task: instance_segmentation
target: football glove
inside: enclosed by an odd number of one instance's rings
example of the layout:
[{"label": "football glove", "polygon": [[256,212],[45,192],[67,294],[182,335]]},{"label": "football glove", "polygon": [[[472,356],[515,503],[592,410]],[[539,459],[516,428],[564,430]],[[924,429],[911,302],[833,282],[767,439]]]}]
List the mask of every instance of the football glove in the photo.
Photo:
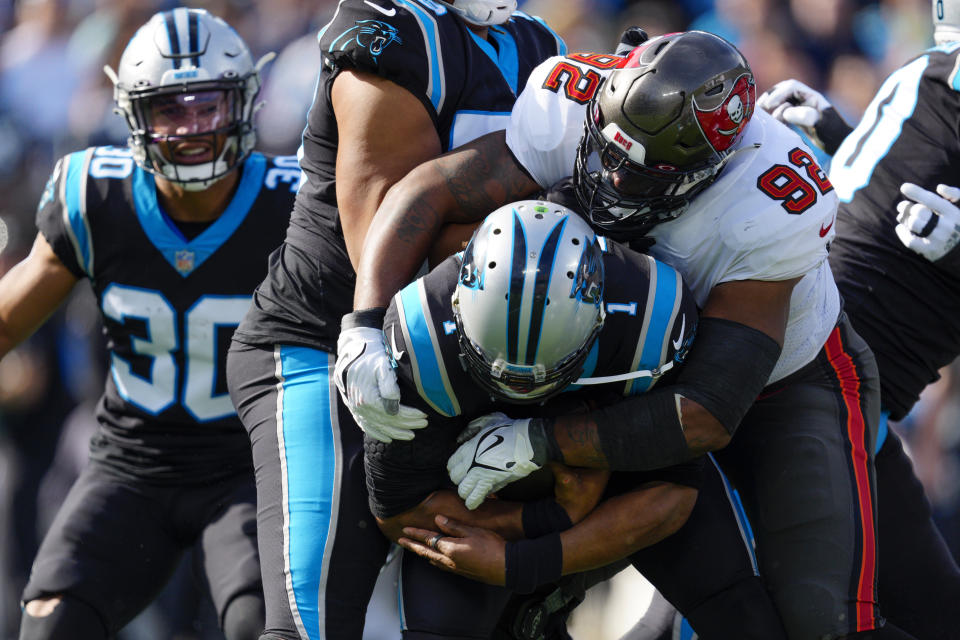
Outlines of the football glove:
[{"label": "football glove", "polygon": [[615,55],[620,56],[626,56],[638,46],[646,42],[649,38],[648,34],[642,29],[636,26],[630,26],[625,29],[621,35],[615,51]]},{"label": "football glove", "polygon": [[466,428],[473,435],[461,445],[448,460],[447,469],[451,480],[458,485],[458,492],[469,510],[476,509],[490,493],[494,493],[512,482],[525,477],[542,466],[534,461],[535,453],[529,431],[530,419],[514,420],[501,413],[495,413],[472,420]]},{"label": "football glove", "polygon": [[357,424],[367,435],[381,442],[388,443],[394,440],[411,440],[414,436],[414,430],[427,426],[427,415],[420,410],[400,404],[400,392],[395,373],[390,363],[382,331],[371,327],[353,327],[342,331],[338,339],[337,348],[338,355],[334,372],[335,382],[343,400]]},{"label": "football glove", "polygon": [[960,188],[941,184],[936,187],[936,194],[912,183],[904,183],[900,189],[902,194],[910,199],[901,201],[897,205],[898,214],[895,232],[904,245],[930,261],[938,261],[955,249],[960,241],[960,209],[955,205],[960,199]]},{"label": "football glove", "polygon": [[797,80],[789,79],[780,82],[760,96],[757,101],[758,106],[768,112],[779,121],[798,127],[812,142],[832,155],[852,129],[823,95]]}]

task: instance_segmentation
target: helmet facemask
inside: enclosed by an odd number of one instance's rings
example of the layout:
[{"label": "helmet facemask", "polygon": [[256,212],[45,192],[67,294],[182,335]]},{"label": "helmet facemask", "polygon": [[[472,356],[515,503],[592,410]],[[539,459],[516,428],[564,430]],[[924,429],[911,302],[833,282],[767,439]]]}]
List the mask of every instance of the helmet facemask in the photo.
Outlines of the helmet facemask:
[{"label": "helmet facemask", "polygon": [[451,301],[459,339],[461,363],[478,385],[496,399],[514,404],[541,403],[563,390],[582,375],[583,365],[604,322],[602,252],[596,237],[585,222],[567,208],[551,203],[526,201],[499,209],[478,229],[465,252],[459,280]]},{"label": "helmet facemask", "polygon": [[478,26],[489,26],[502,24],[508,21],[517,7],[517,0],[439,0],[453,12],[461,17],[465,21]]},{"label": "helmet facemask", "polygon": [[144,155],[143,169],[173,182],[179,183],[189,190],[205,188],[234,170],[250,151],[243,152],[241,142],[244,137],[252,134],[253,125],[243,114],[245,88],[242,81],[233,80],[207,83],[192,83],[176,87],[162,87],[131,93],[129,100],[133,119],[131,126],[131,146],[142,148]]},{"label": "helmet facemask", "polygon": [[676,218],[686,211],[691,200],[711,183],[722,167],[722,162],[708,163],[682,171],[669,165],[649,166],[633,160],[621,144],[614,141],[618,138],[631,147],[638,143],[632,140],[613,123],[603,128],[599,106],[593,101],[585,122],[583,135],[578,146],[573,177],[578,202],[593,224],[599,228],[621,236],[640,235],[659,223]]}]

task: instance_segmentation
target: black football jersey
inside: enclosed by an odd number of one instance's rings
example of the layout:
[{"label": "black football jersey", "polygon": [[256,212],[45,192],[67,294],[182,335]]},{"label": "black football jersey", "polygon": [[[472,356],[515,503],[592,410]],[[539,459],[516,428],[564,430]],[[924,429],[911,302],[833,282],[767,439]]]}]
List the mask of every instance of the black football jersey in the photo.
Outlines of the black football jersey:
[{"label": "black football jersey", "polygon": [[256,291],[254,310],[237,331],[237,339],[252,344],[291,343],[334,351],[342,316],[351,311],[356,277],[345,247],[335,193],[335,164],[339,139],[329,94],[336,75],[343,69],[355,69],[381,76],[407,89],[422,102],[432,118],[445,151],[505,126],[512,106],[533,68],[547,57],[567,52],[562,40],[539,19],[517,11],[506,24],[489,27],[489,40],[480,39],[442,4],[428,0],[341,0],[333,19],[320,33],[323,63],[299,154],[304,175],[284,247],[272,258],[269,276]]},{"label": "black football jersey", "polygon": [[[474,382],[460,360],[460,351],[451,301],[461,266],[462,254],[450,257],[430,273],[407,286],[393,298],[384,320],[384,335],[398,374],[403,402],[427,412],[430,422],[411,441],[382,444],[367,438],[365,444],[371,507],[379,517],[389,517],[417,505],[432,491],[446,482],[446,460],[456,447],[456,437],[470,419],[498,410],[513,417],[557,414],[584,410],[598,404],[645,392],[675,372],[673,365],[683,361],[695,333],[699,315],[695,301],[676,269],[645,255],[603,238],[605,322],[586,359],[581,378],[597,378],[639,371],[665,370],[666,376],[657,382],[647,376],[594,385],[572,385],[540,407],[498,403]],[[644,478],[673,480],[687,476],[672,468],[648,473]]]},{"label": "black football jersey", "polygon": [[840,199],[836,238],[831,247],[830,262],[852,323],[876,354],[881,376],[882,403],[894,419],[901,419],[915,403],[922,389],[938,377],[937,370],[952,361],[960,351],[960,274],[954,266],[932,263],[904,246],[895,234],[897,203],[903,198],[898,189],[903,182],[911,182],[933,191],[939,183],[957,185],[960,165],[960,42],[926,51],[894,72],[882,85],[858,126],[845,140],[831,161],[830,178]]},{"label": "black football jersey", "polygon": [[250,306],[251,294],[266,272],[268,254],[282,242],[300,173],[294,157],[270,158],[255,152],[245,161],[235,194],[223,214],[194,238],[188,240],[160,207],[153,176],[137,167],[128,148],[101,147],[73,153],[58,161],[37,211],[37,226],[63,264],[76,276],[90,280],[102,314],[111,366],[97,412],[99,428],[92,442],[91,456],[120,474],[162,482],[199,482],[251,468],[249,442],[228,395],[225,374],[226,353],[234,329]]}]

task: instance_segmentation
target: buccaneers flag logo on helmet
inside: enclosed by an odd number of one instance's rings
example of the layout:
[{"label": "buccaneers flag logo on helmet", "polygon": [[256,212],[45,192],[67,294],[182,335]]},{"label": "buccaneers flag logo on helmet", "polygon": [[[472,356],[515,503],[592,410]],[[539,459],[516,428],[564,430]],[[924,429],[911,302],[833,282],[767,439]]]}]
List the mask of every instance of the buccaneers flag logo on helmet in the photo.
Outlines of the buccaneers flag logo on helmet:
[{"label": "buccaneers flag logo on helmet", "polygon": [[753,112],[756,100],[756,94],[755,83],[750,75],[745,74],[738,78],[725,100],[717,108],[710,110],[701,110],[694,99],[694,113],[705,136],[713,148],[718,152],[725,152],[737,142]]}]

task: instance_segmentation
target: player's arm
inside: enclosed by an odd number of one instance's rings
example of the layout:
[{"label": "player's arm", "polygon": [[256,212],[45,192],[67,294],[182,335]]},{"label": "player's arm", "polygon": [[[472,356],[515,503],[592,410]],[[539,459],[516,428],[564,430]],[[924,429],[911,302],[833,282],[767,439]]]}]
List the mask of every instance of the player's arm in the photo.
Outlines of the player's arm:
[{"label": "player's arm", "polygon": [[354,303],[354,309],[366,309],[386,306],[394,294],[410,281],[445,224],[476,222],[500,206],[536,193],[541,188],[518,164],[506,145],[504,131],[491,133],[417,167],[390,189],[376,213],[376,223],[370,226],[358,267]]},{"label": "player's arm", "polygon": [[78,280],[56,255],[42,234],[38,233],[28,256],[8,271],[0,280],[0,359],[18,344],[27,338],[42,325],[68,295]]},{"label": "player's arm", "polygon": [[[480,419],[492,420],[486,429],[461,445],[448,461],[449,474],[469,508],[481,505],[487,493],[501,489],[550,461],[560,461],[572,466],[627,471],[660,469],[727,446],[739,423],[766,384],[779,357],[784,340],[792,292],[800,277],[783,281],[734,281],[714,286],[697,327],[697,335],[675,383],[582,413],[549,418],[514,419],[498,413]],[[497,435],[495,443],[489,436],[495,430]]]},{"label": "player's arm", "polygon": [[[400,544],[426,558],[434,565],[490,584],[505,585],[520,592],[528,592],[561,576],[607,565],[662,540],[678,530],[686,521],[692,511],[698,493],[695,488],[667,482],[653,482],[633,491],[604,500],[582,521],[565,531],[530,540],[509,543],[495,532],[467,524],[452,517],[439,516],[433,526],[404,528]],[[442,536],[431,547],[430,542],[438,535]]]},{"label": "player's arm", "polygon": [[339,140],[336,165],[336,193],[341,222],[348,252],[355,269],[358,265],[365,237],[378,207],[391,186],[419,164],[440,154],[442,147],[431,118],[423,104],[407,89],[369,72],[348,69],[338,73],[331,90],[331,99],[336,118]]},{"label": "player's arm", "polygon": [[757,104],[780,121],[800,128],[808,138],[829,155],[833,155],[852,130],[850,126],[823,95],[795,79],[783,80],[759,97]]},{"label": "player's arm", "polygon": [[554,496],[526,502],[499,499],[487,501],[477,509],[469,511],[454,489],[439,489],[432,492],[415,507],[397,515],[386,517],[375,516],[382,532],[394,542],[403,536],[403,528],[433,529],[436,517],[443,515],[470,526],[490,530],[503,539],[512,540],[538,536],[546,532],[561,531],[580,521],[596,507],[606,487],[608,473],[585,469],[574,469],[557,464],[551,466],[554,476]]},{"label": "player's arm", "polygon": [[723,448],[728,444],[740,421],[765,385],[779,356],[784,340],[793,288],[800,278],[782,281],[741,281],[722,283],[713,288],[702,313],[697,335],[685,364],[675,384],[585,414],[564,416],[545,423],[548,437],[555,441],[564,462],[571,465],[626,470],[650,469],[677,463],[694,456]]}]

